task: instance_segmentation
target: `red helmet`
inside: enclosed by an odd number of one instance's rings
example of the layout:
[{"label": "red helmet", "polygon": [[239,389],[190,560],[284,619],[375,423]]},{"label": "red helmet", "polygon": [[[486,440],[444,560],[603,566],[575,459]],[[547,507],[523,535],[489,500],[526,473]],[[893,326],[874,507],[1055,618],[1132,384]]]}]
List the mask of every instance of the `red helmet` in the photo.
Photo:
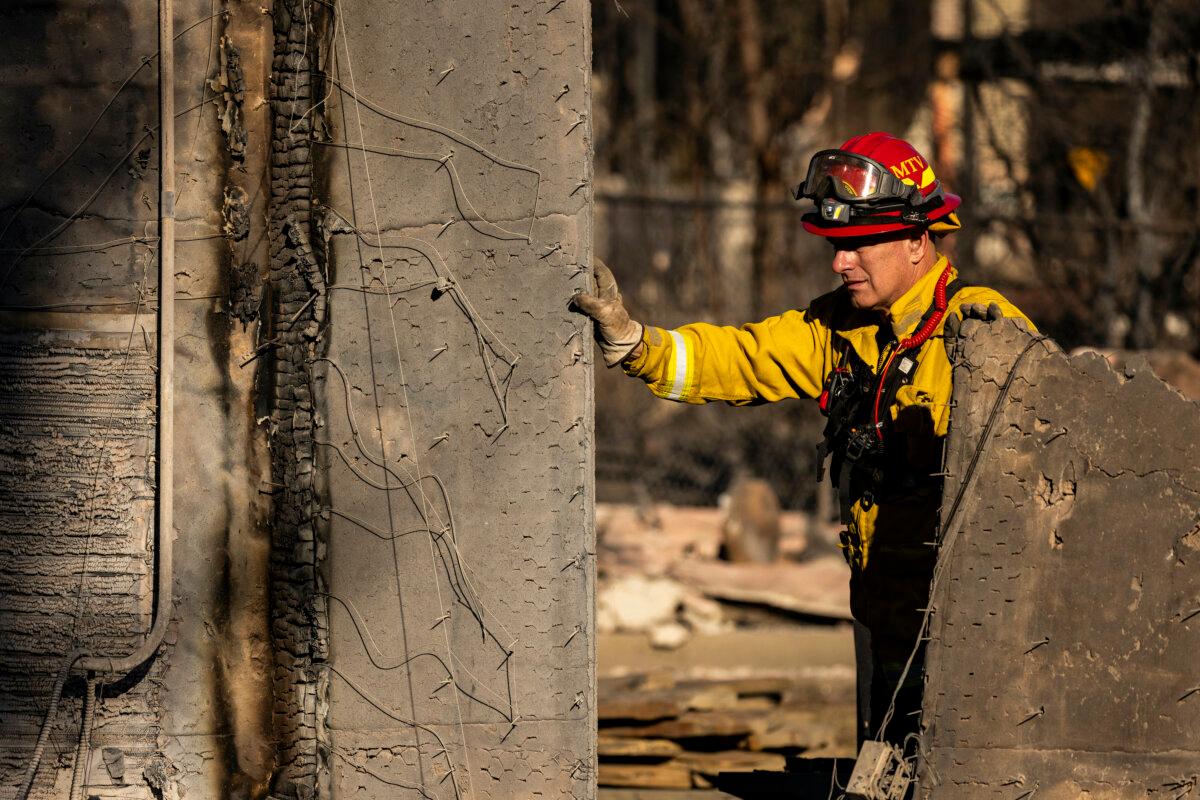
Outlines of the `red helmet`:
[{"label": "red helmet", "polygon": [[802,225],[808,232],[825,237],[867,236],[911,229],[927,229],[936,233],[949,233],[962,227],[955,211],[962,202],[959,196],[944,192],[930,164],[907,142],[885,132],[872,132],[849,139],[839,149],[820,151],[811,160],[805,182],[794,191],[797,199],[804,197],[814,200],[817,209],[802,216]]}]

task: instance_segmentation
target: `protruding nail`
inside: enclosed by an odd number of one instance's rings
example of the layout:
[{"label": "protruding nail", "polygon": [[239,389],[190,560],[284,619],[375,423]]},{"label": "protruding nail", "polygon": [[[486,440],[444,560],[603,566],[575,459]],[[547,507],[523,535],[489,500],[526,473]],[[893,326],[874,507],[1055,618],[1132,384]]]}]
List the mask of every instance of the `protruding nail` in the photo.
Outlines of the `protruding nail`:
[{"label": "protruding nail", "polygon": [[[1019,722],[1018,721],[1017,726],[1023,725],[1032,720],[1040,717],[1045,714],[1045,710],[1044,706],[1039,706],[1039,708],[1031,713]],[[1196,688],[1200,690],[1200,687]]]},{"label": "protruding nail", "polygon": [[562,646],[565,647],[570,644],[570,643],[576,636],[582,632],[581,627],[582,626],[576,625],[574,629]]},{"label": "protruding nail", "polygon": [[1024,654],[1028,654],[1032,652],[1040,647],[1049,643],[1051,638],[1045,637],[1042,639],[1032,643],[1024,653]]}]

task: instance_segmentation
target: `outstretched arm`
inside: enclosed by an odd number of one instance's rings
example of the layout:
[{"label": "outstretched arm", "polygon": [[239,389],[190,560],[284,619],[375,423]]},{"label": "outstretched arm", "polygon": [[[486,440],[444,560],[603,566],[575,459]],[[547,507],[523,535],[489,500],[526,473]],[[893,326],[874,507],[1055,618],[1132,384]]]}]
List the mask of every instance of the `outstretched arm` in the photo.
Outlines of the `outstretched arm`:
[{"label": "outstretched arm", "polygon": [[597,292],[593,294],[581,293],[572,298],[575,306],[597,322],[596,338],[610,367],[620,362],[627,374],[643,379],[657,397],[696,404],[717,400],[739,405],[818,395],[831,364],[830,330],[805,312],[792,311],[738,328],[697,323],[670,330],[649,326],[632,321],[623,305],[610,271],[600,263],[596,269]]}]

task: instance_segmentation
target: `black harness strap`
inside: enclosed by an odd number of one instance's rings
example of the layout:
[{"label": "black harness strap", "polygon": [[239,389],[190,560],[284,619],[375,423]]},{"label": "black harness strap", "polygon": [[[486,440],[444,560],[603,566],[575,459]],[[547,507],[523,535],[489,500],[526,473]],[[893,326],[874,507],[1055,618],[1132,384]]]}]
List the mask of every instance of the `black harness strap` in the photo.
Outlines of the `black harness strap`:
[{"label": "black harness strap", "polygon": [[[902,353],[897,362],[884,378],[885,384],[880,388],[878,373],[898,343],[893,337],[881,350],[880,359],[874,371],[863,361],[848,340],[844,340],[837,362],[827,378],[821,400],[821,408],[827,419],[822,440],[817,446],[818,482],[824,479],[826,457],[832,454],[832,477],[837,487],[843,525],[851,522],[850,511],[856,499],[862,499],[867,508],[873,503],[876,493],[889,478],[902,484],[905,476],[889,475],[886,444],[888,437],[879,435],[872,420],[873,401],[877,390],[881,393],[880,408],[891,408],[900,388],[911,383],[918,366],[917,352]],[[946,286],[947,305],[968,284],[956,278]],[[938,311],[932,303],[915,328],[919,331]],[[890,421],[885,417],[879,425],[890,427]],[[861,491],[855,492],[854,483],[859,483]]]}]

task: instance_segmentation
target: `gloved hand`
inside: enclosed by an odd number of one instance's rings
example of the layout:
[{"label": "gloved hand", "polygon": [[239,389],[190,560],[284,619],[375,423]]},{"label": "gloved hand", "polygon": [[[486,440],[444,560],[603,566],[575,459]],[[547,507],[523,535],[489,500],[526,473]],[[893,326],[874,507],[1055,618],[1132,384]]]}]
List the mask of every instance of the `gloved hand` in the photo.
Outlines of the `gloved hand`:
[{"label": "gloved hand", "polygon": [[961,308],[963,319],[971,318],[978,319],[990,322],[1004,318],[1004,315],[999,305],[994,302],[985,307],[982,303],[973,303],[963,304]]},{"label": "gloved hand", "polygon": [[[957,337],[962,321],[968,319],[978,319],[989,323],[1005,318],[1003,311],[997,303],[993,302],[986,306],[980,303],[963,303],[960,308],[961,316],[950,314],[946,320],[947,334],[952,338]],[[1018,317],[1013,317],[1016,324],[1023,329],[1027,329],[1025,321]]]},{"label": "gloved hand", "polygon": [[612,368],[634,353],[641,345],[644,326],[640,323],[632,320],[624,306],[614,277],[608,267],[598,259],[594,259],[594,293],[578,292],[572,297],[571,305],[595,321],[596,325],[594,334],[607,366]]}]

